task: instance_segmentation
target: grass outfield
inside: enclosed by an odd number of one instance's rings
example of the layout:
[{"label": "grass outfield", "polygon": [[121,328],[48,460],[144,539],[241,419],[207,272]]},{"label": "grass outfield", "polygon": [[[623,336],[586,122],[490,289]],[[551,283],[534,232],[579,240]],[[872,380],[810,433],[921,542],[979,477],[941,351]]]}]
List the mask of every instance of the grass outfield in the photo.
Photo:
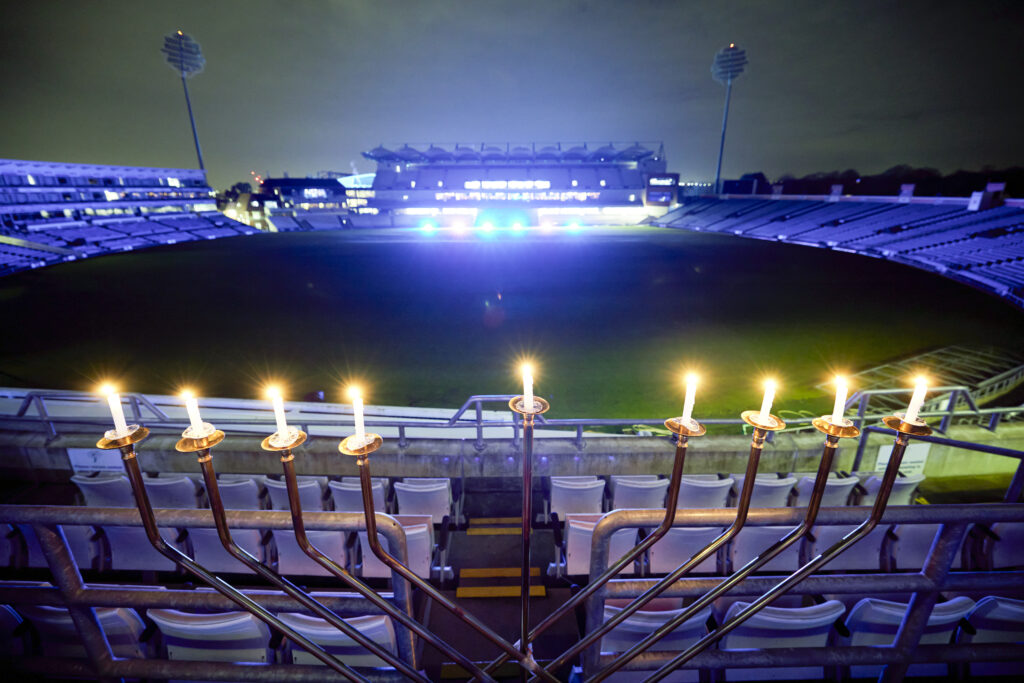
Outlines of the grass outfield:
[{"label": "grass outfield", "polygon": [[103,378],[115,377],[124,389],[167,394],[188,383],[206,395],[256,397],[267,378],[281,380],[295,399],[317,389],[340,401],[342,383],[353,379],[364,383],[370,403],[456,407],[473,393],[510,393],[518,390],[516,358],[531,355],[537,364],[537,392],[551,399],[553,416],[647,418],[677,414],[683,405],[679,377],[684,367],[697,367],[703,375],[695,416],[728,417],[759,406],[759,379],[769,373],[779,378],[778,409],[824,413],[832,401],[813,387],[836,371],[850,371],[951,343],[1019,347],[1024,331],[1024,314],[999,300],[933,274],[857,255],[732,237],[648,228],[589,228],[577,234],[425,233],[415,230],[284,233],[195,242],[65,264],[0,279],[0,302],[7,321],[0,343],[0,385],[90,390]]}]

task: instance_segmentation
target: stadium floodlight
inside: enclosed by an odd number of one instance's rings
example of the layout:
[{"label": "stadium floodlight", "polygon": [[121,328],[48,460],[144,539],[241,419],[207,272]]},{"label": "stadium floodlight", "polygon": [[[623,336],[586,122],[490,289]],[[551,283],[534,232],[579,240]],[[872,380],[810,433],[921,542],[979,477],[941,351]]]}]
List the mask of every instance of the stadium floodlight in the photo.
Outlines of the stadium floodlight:
[{"label": "stadium floodlight", "polygon": [[723,117],[719,154],[715,182],[715,192],[721,194],[721,171],[732,84],[734,80],[742,74],[747,62],[745,50],[738,48],[734,43],[730,43],[728,47],[722,48],[715,56],[711,69],[713,79],[726,86],[726,94]]},{"label": "stadium floodlight", "polygon": [[205,170],[189,95],[187,87],[187,79],[203,70],[205,63],[199,44],[189,36],[180,30],[164,37],[164,44],[161,50],[169,66],[179,73],[181,79],[191,126],[200,170]]}]

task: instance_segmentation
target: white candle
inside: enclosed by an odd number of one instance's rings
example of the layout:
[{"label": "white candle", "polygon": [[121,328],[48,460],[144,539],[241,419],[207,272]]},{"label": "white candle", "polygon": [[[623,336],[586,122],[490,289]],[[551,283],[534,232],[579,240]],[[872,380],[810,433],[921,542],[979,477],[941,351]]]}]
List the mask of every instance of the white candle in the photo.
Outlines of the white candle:
[{"label": "white candle", "polygon": [[203,424],[200,416],[197,399],[192,392],[187,390],[182,392],[182,397],[184,398],[186,410],[190,421],[193,434],[198,436],[204,432]]},{"label": "white candle", "polygon": [[764,382],[765,390],[758,419],[759,422],[766,424],[771,421],[771,409],[775,394],[776,384],[774,380],[769,379]]},{"label": "white candle", "polygon": [[834,425],[843,425],[843,417],[845,410],[845,405],[848,393],[848,386],[845,378],[841,376],[836,376],[836,396],[831,420]]},{"label": "white candle", "polygon": [[288,433],[288,427],[285,416],[282,396],[280,390],[276,387],[271,387],[267,389],[267,394],[271,400],[277,426],[277,433],[284,435]]},{"label": "white candle", "polygon": [[522,372],[524,389],[523,394],[524,398],[523,402],[523,406],[526,411],[532,412],[534,408],[533,381],[532,373],[533,369],[531,364],[525,362],[521,368]]},{"label": "white candle", "polygon": [[682,424],[690,421],[695,400],[695,394],[698,378],[695,373],[687,373],[685,377],[685,384],[686,390],[684,403],[684,407],[681,419]]},{"label": "white candle", "polygon": [[101,389],[101,393],[105,394],[107,398],[109,407],[114,423],[116,433],[120,435],[127,435],[128,429],[124,414],[120,396],[112,385],[104,385]]},{"label": "white candle", "polygon": [[352,401],[354,421],[355,423],[355,435],[358,443],[363,443],[365,440],[364,405],[359,387],[349,387],[348,394]]},{"label": "white candle", "polygon": [[905,422],[915,422],[925,399],[928,388],[926,378],[922,377],[917,377],[915,388],[903,420]]}]

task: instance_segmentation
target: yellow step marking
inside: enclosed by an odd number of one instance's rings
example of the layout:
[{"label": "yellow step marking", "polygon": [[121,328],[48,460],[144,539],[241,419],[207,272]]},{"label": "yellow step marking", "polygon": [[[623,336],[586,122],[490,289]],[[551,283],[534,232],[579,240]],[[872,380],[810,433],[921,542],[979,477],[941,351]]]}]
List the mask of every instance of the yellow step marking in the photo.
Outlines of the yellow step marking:
[{"label": "yellow step marking", "polygon": [[[509,577],[521,577],[521,567],[499,567],[497,568],[464,568],[459,571],[462,578],[486,578]],[[540,576],[540,567],[530,567],[530,576]]]},{"label": "yellow step marking", "polygon": [[[520,586],[477,586],[475,587],[459,587],[456,592],[456,598],[487,598],[510,597],[520,597]],[[531,586],[529,593],[531,597],[546,597],[545,587],[541,585]]]},{"label": "yellow step marking", "polygon": [[471,527],[466,531],[467,535],[479,535],[483,536],[506,535],[517,535],[521,533],[521,529],[510,527]]},{"label": "yellow step marking", "polygon": [[521,524],[521,517],[485,517],[483,518],[471,518],[469,522],[471,526],[474,525],[484,525],[507,524]]}]

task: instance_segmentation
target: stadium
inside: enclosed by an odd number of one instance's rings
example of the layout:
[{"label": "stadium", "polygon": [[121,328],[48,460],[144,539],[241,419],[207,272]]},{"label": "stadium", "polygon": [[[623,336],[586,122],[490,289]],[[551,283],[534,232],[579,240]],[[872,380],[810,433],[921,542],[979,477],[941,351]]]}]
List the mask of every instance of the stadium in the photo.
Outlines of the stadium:
[{"label": "stadium", "polygon": [[[421,116],[454,142],[400,142],[363,112],[370,132],[344,130],[364,169],[317,171],[320,156],[296,173],[220,171],[225,145],[200,148],[203,113],[203,49],[182,29],[165,35],[162,56],[182,82],[198,168],[147,146],[122,160],[159,166],[88,163],[72,148],[63,161],[0,158],[0,297],[7,322],[0,350],[0,654],[18,680],[442,681],[1012,680],[1024,663],[1024,207],[1019,168],[985,169],[965,179],[907,173],[721,177],[732,87],[748,65],[744,49],[726,41],[713,56],[712,74],[727,90],[720,138],[714,129],[719,171],[694,173],[676,138],[551,140],[537,118],[538,140],[481,142],[468,111],[439,124],[424,101],[401,109],[405,119]],[[807,136],[807,150],[829,149],[835,138]],[[624,114],[617,119],[627,136],[645,129]],[[286,100],[290,127],[300,101]]]}]

